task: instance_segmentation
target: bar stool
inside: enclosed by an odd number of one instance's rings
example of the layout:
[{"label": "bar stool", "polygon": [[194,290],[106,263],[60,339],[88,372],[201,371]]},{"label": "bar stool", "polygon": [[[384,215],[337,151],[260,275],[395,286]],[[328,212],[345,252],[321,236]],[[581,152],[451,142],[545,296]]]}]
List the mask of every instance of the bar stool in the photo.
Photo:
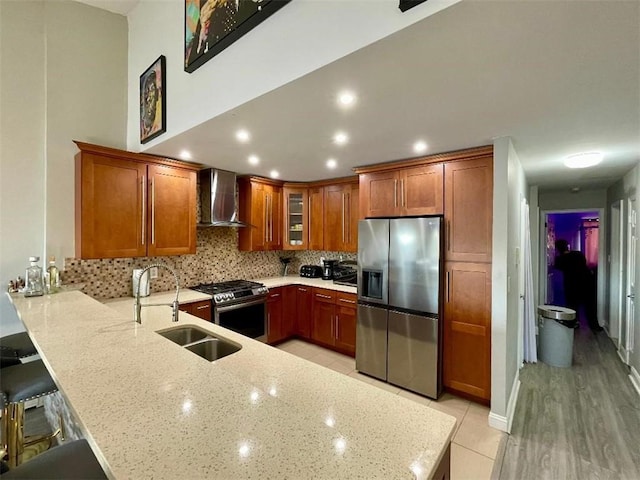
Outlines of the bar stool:
[{"label": "bar stool", "polygon": [[41,454],[18,467],[10,469],[2,475],[2,480],[33,480],[54,478],[60,480],[101,480],[107,478],[86,440],[83,439],[65,443]]},{"label": "bar stool", "polygon": [[1,402],[3,409],[1,424],[3,443],[2,447],[6,451],[9,467],[15,467],[24,461],[23,455],[26,447],[40,448],[44,443],[44,450],[50,447],[51,439],[62,432],[60,428],[51,434],[28,438],[24,438],[24,424],[25,402],[57,391],[57,388],[41,359],[30,362],[3,368],[0,377],[0,386],[3,398]]},{"label": "bar stool", "polygon": [[18,333],[2,337],[0,337],[0,354],[4,355],[7,354],[14,353],[21,359],[38,354],[37,350],[26,332]]}]

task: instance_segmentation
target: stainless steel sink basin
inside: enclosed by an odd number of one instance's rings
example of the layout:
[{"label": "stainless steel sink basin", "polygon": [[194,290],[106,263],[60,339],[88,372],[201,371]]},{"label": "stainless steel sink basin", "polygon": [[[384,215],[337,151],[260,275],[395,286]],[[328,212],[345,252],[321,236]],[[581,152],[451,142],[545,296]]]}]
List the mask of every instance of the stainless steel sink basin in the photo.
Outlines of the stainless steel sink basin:
[{"label": "stainless steel sink basin", "polygon": [[168,339],[182,346],[190,344],[211,336],[209,333],[196,327],[188,326],[184,327],[182,326],[156,332]]},{"label": "stainless steel sink basin", "polygon": [[207,360],[212,361],[219,359],[236,352],[241,349],[240,345],[230,341],[217,338],[211,338],[184,347],[185,348]]},{"label": "stainless steel sink basin", "polygon": [[156,332],[164,337],[209,361],[214,361],[229,355],[238,351],[243,347],[239,344],[206,331],[194,326],[182,326]]}]

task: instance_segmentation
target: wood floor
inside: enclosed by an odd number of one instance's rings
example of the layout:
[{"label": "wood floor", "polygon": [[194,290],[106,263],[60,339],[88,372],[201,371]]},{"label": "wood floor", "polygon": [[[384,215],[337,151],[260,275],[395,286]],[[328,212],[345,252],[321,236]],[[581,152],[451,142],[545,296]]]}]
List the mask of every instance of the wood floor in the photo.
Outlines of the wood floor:
[{"label": "wood floor", "polygon": [[526,365],[520,372],[521,385],[511,434],[507,441],[499,478],[504,480],[519,479],[640,479],[640,398],[629,382],[627,369],[618,358],[613,344],[604,331],[596,334],[583,326],[575,334],[573,366],[566,369],[550,367],[542,363]]}]

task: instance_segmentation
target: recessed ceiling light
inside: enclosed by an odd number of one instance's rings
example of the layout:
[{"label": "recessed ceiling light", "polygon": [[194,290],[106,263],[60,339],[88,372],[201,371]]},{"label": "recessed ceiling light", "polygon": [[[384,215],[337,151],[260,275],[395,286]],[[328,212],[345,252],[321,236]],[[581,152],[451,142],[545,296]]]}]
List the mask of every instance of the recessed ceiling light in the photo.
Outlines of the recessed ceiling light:
[{"label": "recessed ceiling light", "polygon": [[344,91],[340,93],[338,97],[338,101],[341,106],[348,107],[354,104],[356,99],[355,95],[352,92],[348,91]]},{"label": "recessed ceiling light", "polygon": [[573,168],[585,168],[597,165],[602,161],[603,157],[602,153],[598,152],[587,152],[571,155],[565,158],[564,163],[566,167]]},{"label": "recessed ceiling light", "polygon": [[244,129],[241,129],[236,132],[236,139],[241,142],[245,142],[249,141],[250,137],[250,135],[248,131]]},{"label": "recessed ceiling light", "polygon": [[346,133],[342,132],[337,132],[334,136],[334,143],[338,144],[339,145],[343,145],[347,143],[349,139],[348,135]]},{"label": "recessed ceiling light", "polygon": [[427,150],[427,145],[424,141],[420,140],[421,141],[416,141],[413,146],[413,149],[415,153],[421,153]]},{"label": "recessed ceiling light", "polygon": [[185,160],[189,160],[193,157],[192,156],[190,152],[186,150],[182,150],[179,155],[180,157],[181,158]]},{"label": "recessed ceiling light", "polygon": [[271,170],[270,175],[273,178],[278,178],[279,176],[279,172],[276,170]]},{"label": "recessed ceiling light", "polygon": [[248,158],[249,163],[252,165],[258,165],[260,161],[259,157],[256,155],[250,155]]},{"label": "recessed ceiling light", "polygon": [[327,168],[333,169],[336,168],[337,164],[337,162],[335,159],[331,158],[332,159],[328,159],[326,163]]}]

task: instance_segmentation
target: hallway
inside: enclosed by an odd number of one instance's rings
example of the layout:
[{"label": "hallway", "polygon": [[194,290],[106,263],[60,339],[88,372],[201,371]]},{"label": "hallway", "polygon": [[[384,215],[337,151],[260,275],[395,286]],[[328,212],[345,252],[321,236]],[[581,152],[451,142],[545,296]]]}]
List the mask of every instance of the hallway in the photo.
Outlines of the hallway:
[{"label": "hallway", "polygon": [[640,398],[629,381],[627,369],[618,357],[613,344],[604,332],[593,334],[584,324],[575,334],[573,366],[567,369],[550,367],[543,363],[525,365],[520,374],[521,385],[511,434],[508,438],[499,477],[504,480],[521,479],[577,479],[604,478],[637,480],[640,476]]}]

